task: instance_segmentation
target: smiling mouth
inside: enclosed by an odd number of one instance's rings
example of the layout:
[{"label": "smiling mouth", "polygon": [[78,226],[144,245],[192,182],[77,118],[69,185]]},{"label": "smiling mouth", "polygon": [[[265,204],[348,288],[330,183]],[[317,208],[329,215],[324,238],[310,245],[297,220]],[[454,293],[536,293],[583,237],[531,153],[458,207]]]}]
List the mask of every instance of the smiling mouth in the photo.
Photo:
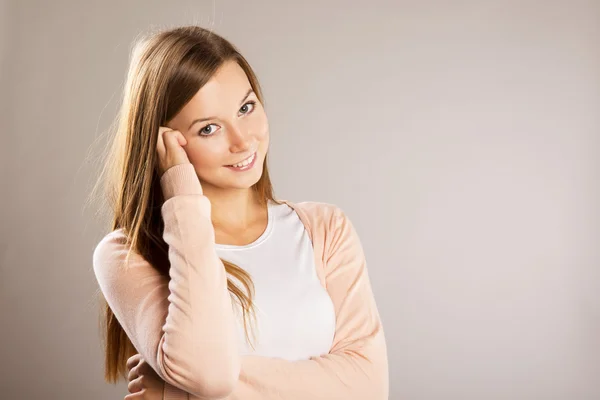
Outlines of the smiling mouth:
[{"label": "smiling mouth", "polygon": [[245,159],[237,163],[229,165],[225,165],[228,167],[233,167],[237,165],[238,167],[242,167],[243,165],[243,163],[249,164],[253,162],[257,154],[256,150],[255,152]]}]

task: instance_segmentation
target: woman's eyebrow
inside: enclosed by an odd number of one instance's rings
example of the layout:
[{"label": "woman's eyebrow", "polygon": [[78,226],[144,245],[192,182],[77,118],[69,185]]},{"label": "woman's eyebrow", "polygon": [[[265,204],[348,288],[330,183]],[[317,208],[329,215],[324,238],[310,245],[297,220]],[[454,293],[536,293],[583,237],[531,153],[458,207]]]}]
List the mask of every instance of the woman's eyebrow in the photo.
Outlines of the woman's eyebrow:
[{"label": "woman's eyebrow", "polygon": [[250,88],[247,92],[243,99],[240,102],[239,106],[243,105],[244,102],[248,97],[252,92],[253,94],[253,88]]},{"label": "woman's eyebrow", "polygon": [[[195,124],[199,122],[208,121],[206,120],[216,119],[216,117],[212,116],[214,117],[209,117],[196,119],[189,125],[188,130]],[[240,105],[240,107],[252,92],[253,94],[253,88],[250,88],[246,93],[243,99],[241,100]]]}]

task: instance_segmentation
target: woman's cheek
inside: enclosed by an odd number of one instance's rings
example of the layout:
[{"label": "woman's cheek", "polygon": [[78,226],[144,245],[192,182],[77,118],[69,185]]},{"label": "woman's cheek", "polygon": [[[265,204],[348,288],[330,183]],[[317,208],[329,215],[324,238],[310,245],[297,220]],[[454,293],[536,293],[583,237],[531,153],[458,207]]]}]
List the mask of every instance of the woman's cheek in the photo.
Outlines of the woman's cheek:
[{"label": "woman's cheek", "polygon": [[269,126],[268,121],[268,120],[264,114],[263,115],[263,116],[257,120],[254,126],[253,125],[253,130],[259,137],[264,138],[268,135]]},{"label": "woman's cheek", "polygon": [[[219,155],[218,149],[215,149],[215,143],[211,143],[210,147],[207,142],[205,146],[203,143],[198,143],[198,145],[188,150],[188,157],[191,163],[200,168],[213,167],[219,164],[220,167],[219,159],[223,158]],[[202,140],[211,140],[209,139],[199,139]]]}]

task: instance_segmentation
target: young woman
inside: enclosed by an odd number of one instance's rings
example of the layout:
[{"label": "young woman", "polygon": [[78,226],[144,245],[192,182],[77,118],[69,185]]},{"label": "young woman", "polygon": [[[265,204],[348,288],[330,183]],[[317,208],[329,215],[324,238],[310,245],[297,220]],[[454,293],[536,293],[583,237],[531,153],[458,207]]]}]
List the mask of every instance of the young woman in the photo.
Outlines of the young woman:
[{"label": "young woman", "polygon": [[388,398],[388,363],[383,329],[370,284],[363,249],[351,221],[338,206],[319,202],[294,202],[275,199],[268,171],[269,127],[259,83],[249,64],[233,45],[220,36],[194,25],[158,32],[139,41],[132,54],[114,141],[103,172],[112,214],[111,230],[98,244],[93,255],[94,271],[105,301],[105,380],[115,383],[121,375],[129,380],[127,399],[153,399],[334,400],[379,400]]}]

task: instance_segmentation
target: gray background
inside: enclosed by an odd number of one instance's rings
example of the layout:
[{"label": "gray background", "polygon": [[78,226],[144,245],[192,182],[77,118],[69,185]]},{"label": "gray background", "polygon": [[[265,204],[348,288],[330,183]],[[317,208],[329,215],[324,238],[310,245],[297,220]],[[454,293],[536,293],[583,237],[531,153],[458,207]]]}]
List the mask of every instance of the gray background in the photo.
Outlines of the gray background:
[{"label": "gray background", "polygon": [[0,397],[8,399],[121,399],[127,392],[124,381],[114,387],[103,382],[95,281],[91,264],[92,251],[105,232],[103,223],[85,203],[99,167],[94,159],[105,143],[104,134],[116,113],[131,41],[145,29],[195,23],[214,29],[239,47],[256,70],[264,88],[271,128],[271,169],[277,197],[296,201],[313,200],[337,204],[349,214],[361,237],[388,340],[392,400],[600,399],[600,249],[599,209],[600,199],[600,1],[221,1],[0,1],[0,188]]}]

